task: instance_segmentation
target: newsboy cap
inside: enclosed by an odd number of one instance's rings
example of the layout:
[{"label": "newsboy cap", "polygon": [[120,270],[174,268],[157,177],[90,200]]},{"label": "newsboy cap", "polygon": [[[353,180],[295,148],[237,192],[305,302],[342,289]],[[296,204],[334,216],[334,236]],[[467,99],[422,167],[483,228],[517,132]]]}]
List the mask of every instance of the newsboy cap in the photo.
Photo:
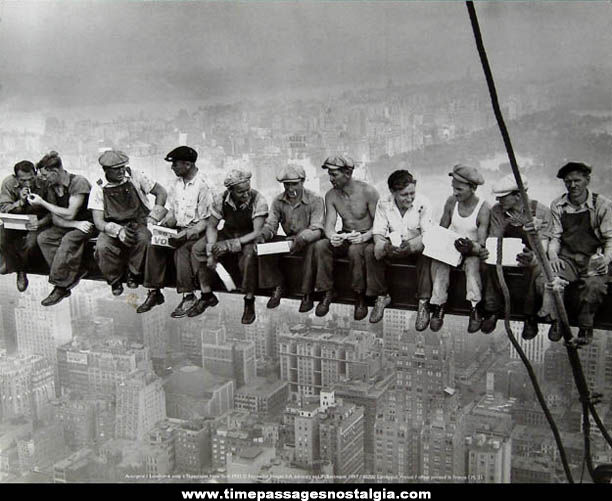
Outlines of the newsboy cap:
[{"label": "newsboy cap", "polygon": [[239,170],[240,169],[234,169],[229,172],[224,181],[224,185],[226,188],[230,188],[236,185],[250,180],[252,175],[251,172]]},{"label": "newsboy cap", "polygon": [[[509,194],[514,192],[519,191],[516,181],[512,173],[503,177],[494,183],[492,190],[492,193],[497,197],[503,197]],[[528,180],[523,176],[522,177],[524,187],[526,191],[528,187]]]},{"label": "newsboy cap", "polygon": [[569,173],[577,171],[581,172],[586,175],[591,175],[592,169],[590,166],[580,162],[569,162],[559,169],[556,177],[560,179],[564,179]]},{"label": "newsboy cap", "polygon": [[125,166],[129,163],[129,158],[126,154],[121,151],[117,150],[108,150],[101,154],[98,160],[100,164],[103,168],[117,168]]},{"label": "newsboy cap", "polygon": [[192,148],[188,146],[179,146],[171,151],[166,155],[165,160],[169,162],[178,161],[183,161],[196,162],[198,155],[196,151]]},{"label": "newsboy cap", "polygon": [[453,167],[452,173],[451,171],[448,175],[461,182],[477,185],[481,185],[484,184],[484,179],[479,171],[474,167],[458,164]]},{"label": "newsboy cap", "polygon": [[349,157],[341,156],[329,156],[324,162],[322,166],[323,169],[335,170],[336,169],[345,168],[354,169],[355,165],[353,160]]},{"label": "newsboy cap", "polygon": [[296,182],[301,180],[305,180],[306,177],[304,169],[298,165],[284,165],[278,172],[276,178],[278,182]]}]

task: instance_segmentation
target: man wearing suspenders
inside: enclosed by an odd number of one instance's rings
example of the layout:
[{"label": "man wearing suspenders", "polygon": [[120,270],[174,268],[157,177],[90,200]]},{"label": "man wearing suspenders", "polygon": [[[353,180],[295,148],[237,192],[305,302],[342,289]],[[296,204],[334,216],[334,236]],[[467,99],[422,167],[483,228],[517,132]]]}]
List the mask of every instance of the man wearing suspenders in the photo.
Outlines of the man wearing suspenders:
[{"label": "man wearing suspenders", "polygon": [[[490,211],[487,203],[476,196],[477,186],[484,184],[484,179],[476,168],[459,164],[454,166],[453,171],[448,175],[452,177],[453,195],[447,199],[439,226],[448,228],[462,236],[455,243],[455,247],[464,257],[463,266],[466,276],[466,298],[471,304],[468,328],[468,332],[472,333],[480,330],[482,319],[477,307],[482,298],[482,286],[480,274],[480,262],[479,255],[486,242]],[[450,268],[448,264],[433,260],[431,269],[433,285],[432,296],[430,301],[432,316],[430,323],[430,329],[435,332],[439,331],[443,324],[444,310],[448,295]]]}]

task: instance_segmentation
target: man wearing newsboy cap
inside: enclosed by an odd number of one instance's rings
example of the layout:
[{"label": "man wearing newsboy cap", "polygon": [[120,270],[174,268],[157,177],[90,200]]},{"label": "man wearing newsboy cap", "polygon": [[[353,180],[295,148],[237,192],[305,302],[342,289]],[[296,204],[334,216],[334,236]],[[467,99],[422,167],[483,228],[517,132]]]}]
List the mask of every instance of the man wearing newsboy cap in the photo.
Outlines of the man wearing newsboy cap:
[{"label": "man wearing newsboy cap", "polygon": [[[268,205],[263,196],[250,186],[251,173],[235,169],[230,171],[224,181],[225,191],[214,196],[212,205],[206,228],[206,235],[196,242],[192,249],[192,258],[198,273],[202,296],[188,312],[188,316],[193,317],[203,313],[207,307],[215,306],[219,301],[212,292],[213,271],[218,263],[232,265],[237,262],[242,276],[242,289],[245,294],[245,303],[242,324],[252,324],[255,319],[255,294],[258,283],[258,263],[255,248],[255,241],[260,234],[268,213]],[[223,229],[218,232],[217,227],[221,220],[225,221]]]},{"label": "man wearing newsboy cap", "polygon": [[[256,241],[260,242],[289,240],[291,246],[290,253],[294,255],[302,255],[304,259],[302,270],[302,299],[299,309],[300,313],[310,311],[314,306],[312,297],[315,276],[314,263],[314,243],[321,238],[324,227],[324,201],[320,196],[304,188],[305,172],[301,166],[288,164],[280,169],[276,177],[278,182],[283,183],[284,191],[275,197],[271,204],[270,211],[261,234]],[[279,306],[286,282],[280,269],[279,254],[259,257],[259,286],[264,289],[274,288],[273,294],[267,304],[268,309]],[[280,224],[286,236],[276,236]]]},{"label": "man wearing newsboy cap", "polygon": [[[87,207],[92,211],[94,224],[100,233],[96,244],[95,257],[101,271],[111,288],[113,296],[121,295],[123,291],[122,280],[127,273],[126,285],[130,288],[137,288],[142,279],[144,268],[146,250],[152,235],[147,228],[148,223],[156,224],[165,214],[166,190],[143,173],[130,169],[128,156],[120,150],[108,150],[100,155],[99,162],[103,169],[105,179],[99,179],[92,188]],[[151,207],[148,198],[149,193],[155,197],[155,205]]]}]

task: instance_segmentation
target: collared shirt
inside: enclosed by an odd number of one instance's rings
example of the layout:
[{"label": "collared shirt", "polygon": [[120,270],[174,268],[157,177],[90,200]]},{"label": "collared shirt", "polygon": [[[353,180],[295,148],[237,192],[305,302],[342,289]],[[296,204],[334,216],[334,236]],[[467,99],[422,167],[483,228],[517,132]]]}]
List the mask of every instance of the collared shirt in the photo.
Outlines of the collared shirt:
[{"label": "collared shirt", "polygon": [[279,223],[287,236],[294,236],[306,229],[323,231],[325,214],[323,198],[310,190],[304,189],[302,197],[295,205],[288,199],[285,192],[283,192],[275,197],[271,204],[270,211],[265,223],[263,231],[266,238],[271,238],[278,232]]},{"label": "collared shirt", "polygon": [[[33,207],[27,203],[21,207],[14,208],[10,211],[9,207],[19,200],[21,188],[18,178],[13,173],[3,180],[0,190],[0,212],[8,212],[18,214],[43,214],[47,212],[43,207]],[[41,195],[43,195],[45,191],[45,185],[43,181],[36,177],[34,184],[31,189],[32,192]]]},{"label": "collared shirt", "polygon": [[135,171],[126,171],[125,178],[122,183],[112,183],[99,179],[96,184],[92,187],[88,204],[88,209],[93,210],[104,210],[104,201],[103,188],[111,186],[116,186],[127,182],[131,182],[136,187],[139,198],[145,207],[150,210],[151,206],[147,196],[157,183],[152,180],[143,173]]},{"label": "collared shirt", "polygon": [[[522,205],[520,213],[516,214],[512,212],[505,212],[498,202],[491,208],[490,215],[490,220],[488,232],[488,236],[494,238],[503,237],[505,229],[509,225],[521,226],[525,223],[522,220],[524,212]],[[536,201],[535,217],[541,222],[540,233],[541,239],[547,239],[551,238],[551,229],[552,225],[551,212],[546,206]]]},{"label": "collared shirt", "polygon": [[402,217],[392,194],[385,198],[379,199],[376,208],[372,231],[373,235],[378,235],[385,237],[394,232],[400,232],[404,240],[412,238],[417,234],[421,234],[433,225],[431,217],[431,208],[429,200],[421,194],[417,193],[411,206]]},{"label": "collared shirt", "polygon": [[[231,196],[231,193],[228,189],[227,192],[219,193],[215,194],[213,198],[213,205],[212,203],[210,214],[220,221],[220,220],[224,219],[223,212],[223,204],[225,202],[233,208],[238,209]],[[258,217],[267,216],[268,212],[268,205],[266,200],[259,192],[255,192],[256,194],[253,204],[253,210],[252,219]],[[247,203],[240,207],[241,208],[249,204]]]},{"label": "collared shirt", "polygon": [[571,205],[567,192],[556,199],[551,203],[552,227],[552,240],[561,244],[561,238],[563,231],[561,217],[563,213],[574,214],[589,211],[591,224],[596,236],[602,241],[604,247],[603,251],[607,261],[608,262],[612,261],[612,201],[600,194],[597,195],[596,203],[593,203],[593,193],[588,189],[586,201],[578,206]]},{"label": "collared shirt", "polygon": [[173,213],[177,223],[177,227],[181,228],[191,226],[209,217],[213,199],[211,190],[201,170],[199,170],[194,178],[185,183],[183,178],[177,178],[171,186],[168,195],[168,205],[169,211]]}]

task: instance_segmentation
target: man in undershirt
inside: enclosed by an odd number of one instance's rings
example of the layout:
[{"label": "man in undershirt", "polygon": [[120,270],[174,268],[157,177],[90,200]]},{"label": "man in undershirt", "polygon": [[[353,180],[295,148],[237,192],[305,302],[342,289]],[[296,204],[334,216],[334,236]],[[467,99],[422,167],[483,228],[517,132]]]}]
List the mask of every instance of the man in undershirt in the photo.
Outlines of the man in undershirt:
[{"label": "man in undershirt", "polygon": [[[466,275],[466,298],[471,304],[471,309],[469,317],[468,332],[473,333],[481,329],[482,316],[478,309],[478,305],[482,298],[482,286],[480,274],[480,262],[479,255],[481,250],[485,245],[489,223],[490,210],[488,204],[475,195],[478,186],[484,184],[484,180],[480,172],[474,167],[457,164],[449,174],[452,178],[451,186],[454,194],[446,200],[440,225],[462,235],[455,242],[455,247],[463,256],[463,269]],[[450,265],[433,259],[431,268],[433,287],[430,303],[432,315],[430,323],[431,330],[435,332],[439,331],[443,324],[445,306],[448,296]]]}]

